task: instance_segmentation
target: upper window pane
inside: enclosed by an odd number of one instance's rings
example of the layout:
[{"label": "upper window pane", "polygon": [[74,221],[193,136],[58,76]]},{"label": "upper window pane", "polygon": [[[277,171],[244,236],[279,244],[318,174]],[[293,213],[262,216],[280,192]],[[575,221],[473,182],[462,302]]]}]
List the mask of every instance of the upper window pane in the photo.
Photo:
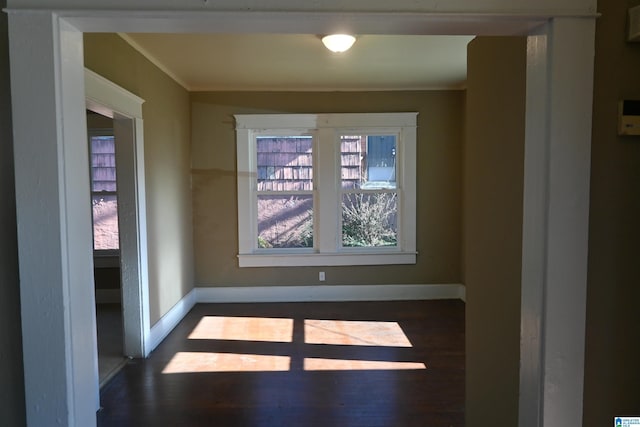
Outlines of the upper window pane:
[{"label": "upper window pane", "polygon": [[93,192],[97,192],[104,191],[113,192],[117,191],[116,184],[115,141],[114,136],[91,136],[91,183]]},{"label": "upper window pane", "polygon": [[90,141],[92,208],[94,250],[117,250],[119,246],[118,207],[116,176],[115,139],[113,135],[91,135]]},{"label": "upper window pane", "polygon": [[313,140],[311,136],[260,136],[256,138],[257,166],[257,191],[311,191],[313,187]]},{"label": "upper window pane", "polygon": [[340,139],[341,153],[341,188],[346,189],[396,189],[396,161],[397,139],[396,135],[342,135]]}]

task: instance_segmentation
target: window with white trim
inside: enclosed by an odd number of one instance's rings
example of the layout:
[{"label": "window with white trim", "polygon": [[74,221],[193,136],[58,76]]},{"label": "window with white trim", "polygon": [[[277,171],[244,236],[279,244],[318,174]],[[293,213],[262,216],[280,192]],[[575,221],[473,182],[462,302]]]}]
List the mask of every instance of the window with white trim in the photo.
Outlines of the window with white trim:
[{"label": "window with white trim", "polygon": [[337,113],[333,114],[286,114],[236,115],[239,263],[240,267],[412,264],[416,261],[416,113]]}]

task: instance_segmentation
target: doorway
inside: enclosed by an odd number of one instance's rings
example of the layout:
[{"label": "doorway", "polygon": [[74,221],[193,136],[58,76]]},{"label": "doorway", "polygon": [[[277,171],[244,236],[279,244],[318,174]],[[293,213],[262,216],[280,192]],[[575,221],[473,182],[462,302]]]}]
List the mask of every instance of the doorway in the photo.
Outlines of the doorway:
[{"label": "doorway", "polygon": [[[53,14],[14,10],[10,16],[12,83],[17,205],[19,224],[20,258],[23,319],[24,350],[27,417],[32,423],[57,417],[86,425],[94,418],[89,401],[93,385],[87,377],[92,359],[85,351],[92,337],[83,330],[93,315],[84,307],[93,296],[83,290],[90,273],[81,252],[89,236],[83,221],[86,191],[75,180],[75,165],[86,164],[86,153],[72,150],[84,139],[81,127],[83,92],[77,83],[82,80],[82,31],[167,31],[171,29],[266,30],[267,23],[281,30],[284,22],[292,32],[309,22],[306,30],[322,34],[328,19],[345,13],[329,12],[325,14],[276,12],[269,14],[241,11],[231,14],[210,9],[207,13],[170,13],[148,9],[134,14],[135,4],[129,10],[87,11],[66,10]],[[566,15],[544,5],[533,12],[523,6],[510,7],[513,14],[495,12],[499,4],[472,7],[487,14],[455,13],[465,7],[459,4],[449,16],[409,13],[405,14],[353,13],[347,21],[360,22],[359,32],[366,33],[365,22],[377,24],[375,30],[392,32],[394,22],[408,29],[443,30],[443,22],[451,23],[459,31],[487,22],[485,31],[495,34],[531,33],[537,25],[548,23],[541,32],[538,49],[533,46],[528,50],[527,149],[525,160],[525,208],[524,261],[523,287],[533,288],[522,300],[532,314],[522,317],[523,369],[521,388],[532,389],[533,415],[520,425],[531,425],[544,408],[545,421],[560,425],[582,418],[582,382],[574,380],[582,375],[588,209],[590,125],[592,84],[593,44],[588,42],[593,36],[595,18],[587,7],[574,9],[579,16],[571,16],[572,3]],[[33,200],[52,201],[63,207],[51,217],[32,214]],[[40,356],[49,345],[50,362],[43,364]],[[67,226],[79,220],[85,231]],[[32,126],[34,116],[43,116],[39,126]],[[373,21],[372,14],[385,21],[382,26]],[[42,394],[57,397],[42,402]],[[534,387],[524,386],[531,377]],[[575,361],[567,370],[566,360]],[[540,269],[527,269],[537,263]]]},{"label": "doorway", "polygon": [[[95,123],[101,124],[92,129],[92,123],[87,116],[87,126],[101,153],[103,168],[98,172],[102,185],[98,190],[106,190],[95,194],[92,187],[94,214],[99,211],[105,214],[105,220],[97,230],[94,220],[94,250],[94,264],[95,278],[97,283],[96,302],[109,304],[111,309],[97,315],[105,314],[106,339],[111,343],[108,348],[111,369],[105,367],[100,375],[100,385],[124,362],[117,356],[130,357],[145,357],[148,353],[146,344],[149,334],[148,293],[146,236],[146,216],[144,174],[142,104],[143,100],[95,73],[85,69],[86,108]],[[98,233],[102,240],[97,243],[95,238]],[[98,328],[100,340],[100,318],[98,318]],[[117,239],[112,238],[117,232]]]},{"label": "doorway", "polygon": [[117,171],[116,152],[117,142],[114,135],[113,119],[87,109],[87,119],[93,235],[94,284],[96,297],[96,316],[99,384],[101,389],[124,365],[126,360],[124,355],[120,256]]}]

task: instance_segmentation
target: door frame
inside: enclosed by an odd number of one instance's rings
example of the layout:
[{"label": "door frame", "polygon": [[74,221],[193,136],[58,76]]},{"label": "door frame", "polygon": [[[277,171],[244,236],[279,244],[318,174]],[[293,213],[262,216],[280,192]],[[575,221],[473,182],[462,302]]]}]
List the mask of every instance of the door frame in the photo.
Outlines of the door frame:
[{"label": "door frame", "polygon": [[[81,290],[93,275],[82,263],[91,241],[88,212],[88,175],[79,176],[73,167],[86,163],[85,125],[83,84],[82,31],[212,32],[277,32],[324,34],[334,31],[336,22],[357,34],[434,34],[529,35],[525,165],[521,337],[520,427],[546,425],[577,425],[582,418],[582,407],[588,230],[591,118],[595,24],[596,14],[539,13],[452,13],[294,12],[212,11],[76,10],[70,9],[52,11],[9,10],[10,56],[11,69],[23,335],[29,338],[23,341],[27,418],[29,425],[43,425],[52,419],[59,419],[63,425],[94,426],[96,406],[86,396],[97,389],[91,370],[92,357],[84,349],[96,339],[82,329],[95,320],[95,313],[82,307],[92,303],[94,294]],[[45,216],[33,214],[33,200],[44,200],[56,208]],[[31,124],[33,116],[40,118],[38,127]],[[46,138],[53,139],[51,144],[43,147]],[[46,362],[40,355],[49,353]]]},{"label": "door frame", "polygon": [[130,357],[146,357],[148,353],[150,331],[148,285],[148,274],[144,160],[144,148],[142,106],[144,100],[89,69],[84,69],[86,106],[87,109],[113,119],[113,128],[116,145],[116,160],[118,187],[118,222],[120,246],[119,250],[121,285],[121,298],[123,317],[123,343],[124,355]]}]

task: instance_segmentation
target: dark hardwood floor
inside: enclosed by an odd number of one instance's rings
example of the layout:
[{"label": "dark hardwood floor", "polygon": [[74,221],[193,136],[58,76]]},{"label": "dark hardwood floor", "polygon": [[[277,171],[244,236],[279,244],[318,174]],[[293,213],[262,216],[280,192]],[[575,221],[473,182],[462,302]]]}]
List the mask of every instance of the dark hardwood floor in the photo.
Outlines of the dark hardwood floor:
[{"label": "dark hardwood floor", "polygon": [[99,427],[148,426],[235,426],[376,427],[399,426],[460,427],[464,425],[464,303],[456,300],[429,301],[248,304],[198,304],[147,360],[132,360],[101,391],[102,410],[97,415]]}]

